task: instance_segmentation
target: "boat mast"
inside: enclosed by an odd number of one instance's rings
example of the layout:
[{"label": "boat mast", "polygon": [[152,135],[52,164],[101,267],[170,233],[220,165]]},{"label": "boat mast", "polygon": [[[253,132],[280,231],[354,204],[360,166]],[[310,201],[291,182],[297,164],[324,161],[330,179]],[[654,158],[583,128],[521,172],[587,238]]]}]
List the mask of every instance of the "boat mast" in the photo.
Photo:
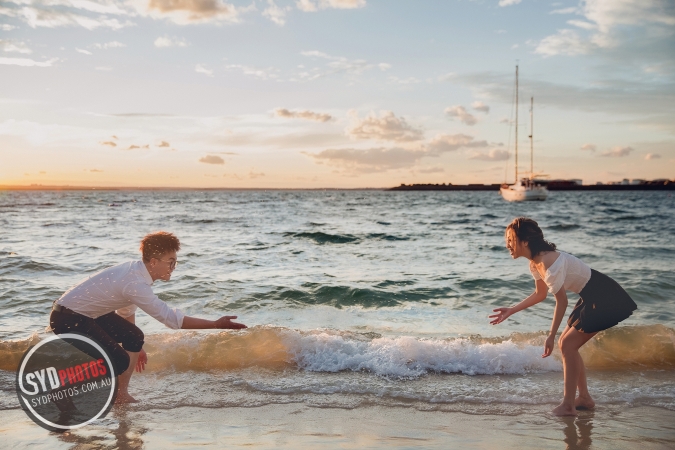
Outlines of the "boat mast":
[{"label": "boat mast", "polygon": [[533,97],[531,97],[530,117],[531,121],[530,130],[530,136],[529,134],[530,141],[531,159],[530,178],[532,181],[534,177],[533,166]]},{"label": "boat mast", "polygon": [[515,123],[515,179],[514,183],[518,183],[518,65],[516,65],[516,100]]}]

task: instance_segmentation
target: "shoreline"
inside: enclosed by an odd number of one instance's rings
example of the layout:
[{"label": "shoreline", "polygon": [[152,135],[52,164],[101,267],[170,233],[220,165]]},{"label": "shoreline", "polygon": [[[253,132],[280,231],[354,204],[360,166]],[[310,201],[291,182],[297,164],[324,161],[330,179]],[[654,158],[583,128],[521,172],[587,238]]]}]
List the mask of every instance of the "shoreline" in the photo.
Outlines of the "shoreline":
[{"label": "shoreline", "polygon": [[[215,187],[118,187],[104,186],[100,187],[90,186],[67,186],[31,185],[27,186],[19,185],[0,185],[0,192],[15,191],[118,191],[122,192],[157,191],[164,191],[168,192],[183,191],[187,192],[194,191],[290,191],[294,192],[315,191],[447,191],[487,191],[498,192],[502,184],[472,184],[464,185],[442,184],[415,184],[413,185],[403,185],[392,187],[332,188],[241,188]],[[548,191],[675,191],[675,181],[667,184],[621,185],[561,185],[557,186],[551,185],[547,186]]]},{"label": "shoreline", "polygon": [[51,433],[35,425],[20,409],[0,411],[0,437],[13,448],[43,447],[48,448],[134,448],[161,449],[185,447],[216,448],[234,447],[331,449],[336,448],[456,448],[479,449],[509,448],[528,449],[586,449],[601,448],[624,449],[640,448],[644,450],[672,448],[675,442],[675,412],[651,407],[619,408],[600,405],[596,411],[583,411],[575,418],[556,418],[546,413],[550,406],[533,408],[532,412],[516,415],[475,415],[458,412],[422,411],[413,408],[365,406],[352,409],[320,408],[291,403],[251,407],[214,408],[184,407],[135,411],[133,407],[116,407],[106,418],[86,427],[64,433]]}]

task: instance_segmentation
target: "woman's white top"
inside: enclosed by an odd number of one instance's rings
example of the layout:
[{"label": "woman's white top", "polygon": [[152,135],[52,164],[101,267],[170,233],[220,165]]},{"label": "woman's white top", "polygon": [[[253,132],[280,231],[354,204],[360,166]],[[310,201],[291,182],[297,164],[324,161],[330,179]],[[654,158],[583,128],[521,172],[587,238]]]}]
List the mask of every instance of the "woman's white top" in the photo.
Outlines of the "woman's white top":
[{"label": "woman's white top", "polygon": [[184,315],[179,309],[171,308],[154,294],[151,287],[153,281],[143,261],[130,261],[103,270],[82,281],[64,293],[56,303],[75,312],[94,319],[113,311],[123,317],[129,317],[139,308],[168,327],[174,329],[181,329]]},{"label": "woman's white top", "polygon": [[[547,270],[543,278],[544,281],[549,288],[550,293],[555,294],[563,287],[568,291],[580,293],[590,279],[591,275],[591,270],[589,266],[574,256],[559,250],[559,256]],[[535,280],[543,279],[534,265],[533,261],[530,261],[530,270]]]}]

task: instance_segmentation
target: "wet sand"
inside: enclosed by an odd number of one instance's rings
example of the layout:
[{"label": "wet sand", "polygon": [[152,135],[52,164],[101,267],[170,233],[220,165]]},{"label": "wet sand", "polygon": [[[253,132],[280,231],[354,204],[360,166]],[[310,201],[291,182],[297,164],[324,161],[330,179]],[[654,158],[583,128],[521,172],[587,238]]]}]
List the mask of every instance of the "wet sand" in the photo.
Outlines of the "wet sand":
[{"label": "wet sand", "polygon": [[112,448],[129,449],[210,448],[252,447],[257,448],[327,448],[447,448],[480,449],[514,448],[525,449],[675,449],[675,412],[651,407],[620,408],[600,407],[594,412],[581,412],[577,418],[553,418],[546,413],[548,408],[533,408],[532,412],[513,416],[503,415],[473,415],[454,412],[420,411],[410,408],[361,407],[354,409],[313,408],[298,404],[276,405],[248,408],[237,407],[212,409],[191,407],[142,411],[117,407],[104,420],[81,429],[61,434],[49,432],[32,423],[21,410],[0,411],[0,441],[5,448]]}]

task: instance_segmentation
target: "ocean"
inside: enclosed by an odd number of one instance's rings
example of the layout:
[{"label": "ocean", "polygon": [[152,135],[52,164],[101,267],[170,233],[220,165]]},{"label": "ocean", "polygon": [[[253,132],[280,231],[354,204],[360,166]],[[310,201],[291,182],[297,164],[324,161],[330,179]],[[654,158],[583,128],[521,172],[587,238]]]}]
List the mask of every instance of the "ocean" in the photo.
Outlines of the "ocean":
[{"label": "ocean", "polygon": [[[205,318],[234,315],[251,328],[243,331],[172,331],[140,311],[136,322],[146,333],[147,371],[131,379],[130,392],[141,402],[130,406],[135,412],[186,407],[212,408],[291,404],[330,408],[401,407],[421,411],[459,411],[480,414],[515,415],[535,407],[556,406],[562,397],[562,365],[557,347],[552,357],[540,357],[553,312],[553,297],[492,327],[487,319],[493,308],[515,304],[531,293],[534,284],[525,259],[512,260],[504,246],[504,228],[515,216],[528,216],[538,221],[547,239],[618,281],[635,300],[639,308],[628,320],[594,338],[581,350],[588,369],[590,391],[598,404],[617,412],[643,406],[675,411],[675,198],[668,192],[553,192],[544,203],[506,203],[494,192],[280,191],[4,191],[0,197],[0,410],[19,410],[14,387],[15,369],[24,350],[46,336],[51,303],[73,284],[106,267],[139,258],[139,241],[148,231],[173,231],[183,243],[171,282],[155,282],[158,297],[187,314]],[[578,297],[569,292],[568,315]]]}]

